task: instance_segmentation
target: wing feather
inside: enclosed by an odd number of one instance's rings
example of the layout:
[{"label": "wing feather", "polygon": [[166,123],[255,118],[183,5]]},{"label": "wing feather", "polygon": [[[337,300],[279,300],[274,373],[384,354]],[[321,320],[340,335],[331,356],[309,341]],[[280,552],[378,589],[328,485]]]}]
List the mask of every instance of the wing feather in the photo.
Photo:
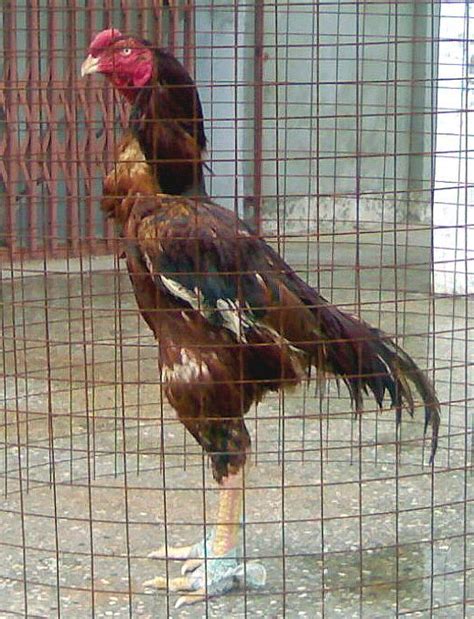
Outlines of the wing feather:
[{"label": "wing feather", "polygon": [[232,333],[237,342],[255,344],[269,341],[300,352],[322,373],[328,371],[341,378],[347,386],[356,410],[362,410],[363,395],[370,390],[378,405],[382,406],[385,393],[389,393],[399,423],[403,405],[413,414],[414,400],[410,384],[414,387],[425,403],[425,425],[432,423],[432,458],[436,449],[439,424],[439,404],[432,386],[411,358],[384,333],[332,305],[304,281],[262,240],[256,236],[230,212],[212,203],[162,196],[144,198],[147,205],[137,204],[135,243],[149,272],[153,273],[155,285],[189,308],[198,308],[209,323],[223,328]]},{"label": "wing feather", "polygon": [[[213,210],[203,203],[196,205],[190,200],[161,198],[161,206],[143,218],[136,229],[137,244],[148,270],[154,278],[156,285],[193,309],[198,310],[211,324],[224,327],[233,333],[237,339],[246,342],[246,330],[267,327],[259,322],[269,301],[268,292],[263,279],[250,259],[261,241],[252,236],[245,224],[239,223],[236,236],[235,220],[230,219],[213,204]],[[213,213],[217,208],[219,217]]]}]

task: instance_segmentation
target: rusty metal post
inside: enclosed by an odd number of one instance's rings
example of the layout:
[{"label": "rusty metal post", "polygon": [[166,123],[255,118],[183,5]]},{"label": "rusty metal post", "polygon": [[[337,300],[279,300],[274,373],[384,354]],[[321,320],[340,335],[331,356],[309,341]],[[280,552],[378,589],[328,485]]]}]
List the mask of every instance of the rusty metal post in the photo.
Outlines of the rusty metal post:
[{"label": "rusty metal post", "polygon": [[4,7],[4,47],[5,69],[5,98],[6,138],[4,151],[6,199],[7,210],[6,221],[6,243],[12,255],[15,251],[17,243],[16,232],[16,214],[17,204],[16,195],[18,191],[19,170],[18,161],[18,138],[15,134],[15,130],[18,126],[18,81],[16,55],[15,51],[16,43],[16,4],[13,0],[6,3]]},{"label": "rusty metal post", "polygon": [[253,138],[254,154],[253,187],[253,224],[255,231],[260,235],[262,231],[262,171],[263,163],[262,159],[263,155],[263,88],[264,66],[264,0],[256,0],[255,4],[254,27],[254,130]]},{"label": "rusty metal post", "polygon": [[[26,153],[26,160],[23,164],[25,180],[27,191],[26,201],[28,208],[27,218],[28,226],[26,242],[30,252],[34,254],[37,250],[39,245],[38,234],[39,223],[38,218],[38,184],[40,180],[40,167],[39,162],[42,157],[41,130],[41,104],[40,95],[41,91],[40,82],[40,57],[39,32],[39,8],[37,0],[30,0],[27,17],[28,30],[27,35],[29,50],[27,65],[28,65],[26,78],[29,85],[26,89],[25,98],[25,104],[26,118],[29,125]],[[49,235],[49,230],[45,229],[44,236],[45,240]]]},{"label": "rusty metal post", "polygon": [[194,76],[195,70],[195,8],[193,0],[186,0],[185,2],[183,18],[183,63],[190,74]]}]

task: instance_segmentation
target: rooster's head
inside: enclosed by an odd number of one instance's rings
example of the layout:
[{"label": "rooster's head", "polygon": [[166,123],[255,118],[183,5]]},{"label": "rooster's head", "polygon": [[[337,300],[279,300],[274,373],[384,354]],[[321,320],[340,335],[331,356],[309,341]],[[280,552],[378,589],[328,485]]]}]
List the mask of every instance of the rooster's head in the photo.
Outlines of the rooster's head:
[{"label": "rooster's head", "polygon": [[138,90],[148,85],[153,73],[153,50],[150,44],[146,41],[123,35],[119,30],[113,28],[104,30],[96,35],[89,47],[88,55],[81,67],[81,76],[97,73],[104,74],[127,98],[133,102]]}]

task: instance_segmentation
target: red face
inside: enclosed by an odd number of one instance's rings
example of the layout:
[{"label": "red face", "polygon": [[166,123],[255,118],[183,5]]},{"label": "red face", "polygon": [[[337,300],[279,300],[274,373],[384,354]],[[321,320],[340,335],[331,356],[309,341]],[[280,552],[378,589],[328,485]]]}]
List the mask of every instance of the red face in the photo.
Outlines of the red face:
[{"label": "red face", "polygon": [[130,101],[134,101],[138,90],[148,84],[152,76],[153,68],[153,54],[152,49],[138,40],[131,37],[123,36],[117,29],[108,29],[99,33],[93,40],[89,48],[89,53],[81,68],[81,75],[83,76],[94,73],[101,73],[107,76],[115,87],[119,89]]}]

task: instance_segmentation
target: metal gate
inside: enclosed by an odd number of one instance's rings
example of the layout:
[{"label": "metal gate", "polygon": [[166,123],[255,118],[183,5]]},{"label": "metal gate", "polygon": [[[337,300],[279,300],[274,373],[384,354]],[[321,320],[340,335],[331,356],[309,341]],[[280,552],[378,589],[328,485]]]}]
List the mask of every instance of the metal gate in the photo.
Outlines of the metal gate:
[{"label": "metal gate", "polygon": [[0,62],[0,243],[0,252],[12,259],[48,256],[74,256],[81,252],[100,253],[110,251],[109,231],[98,209],[103,174],[113,156],[116,135],[126,117],[125,111],[108,87],[99,81],[85,86],[78,73],[81,59],[96,29],[113,25],[127,32],[132,32],[168,48],[180,58],[192,73],[194,65],[194,3],[190,0],[176,0],[127,2],[115,0],[100,2],[78,0],[73,7],[62,0],[10,0],[0,8],[0,48],[3,52]]}]

